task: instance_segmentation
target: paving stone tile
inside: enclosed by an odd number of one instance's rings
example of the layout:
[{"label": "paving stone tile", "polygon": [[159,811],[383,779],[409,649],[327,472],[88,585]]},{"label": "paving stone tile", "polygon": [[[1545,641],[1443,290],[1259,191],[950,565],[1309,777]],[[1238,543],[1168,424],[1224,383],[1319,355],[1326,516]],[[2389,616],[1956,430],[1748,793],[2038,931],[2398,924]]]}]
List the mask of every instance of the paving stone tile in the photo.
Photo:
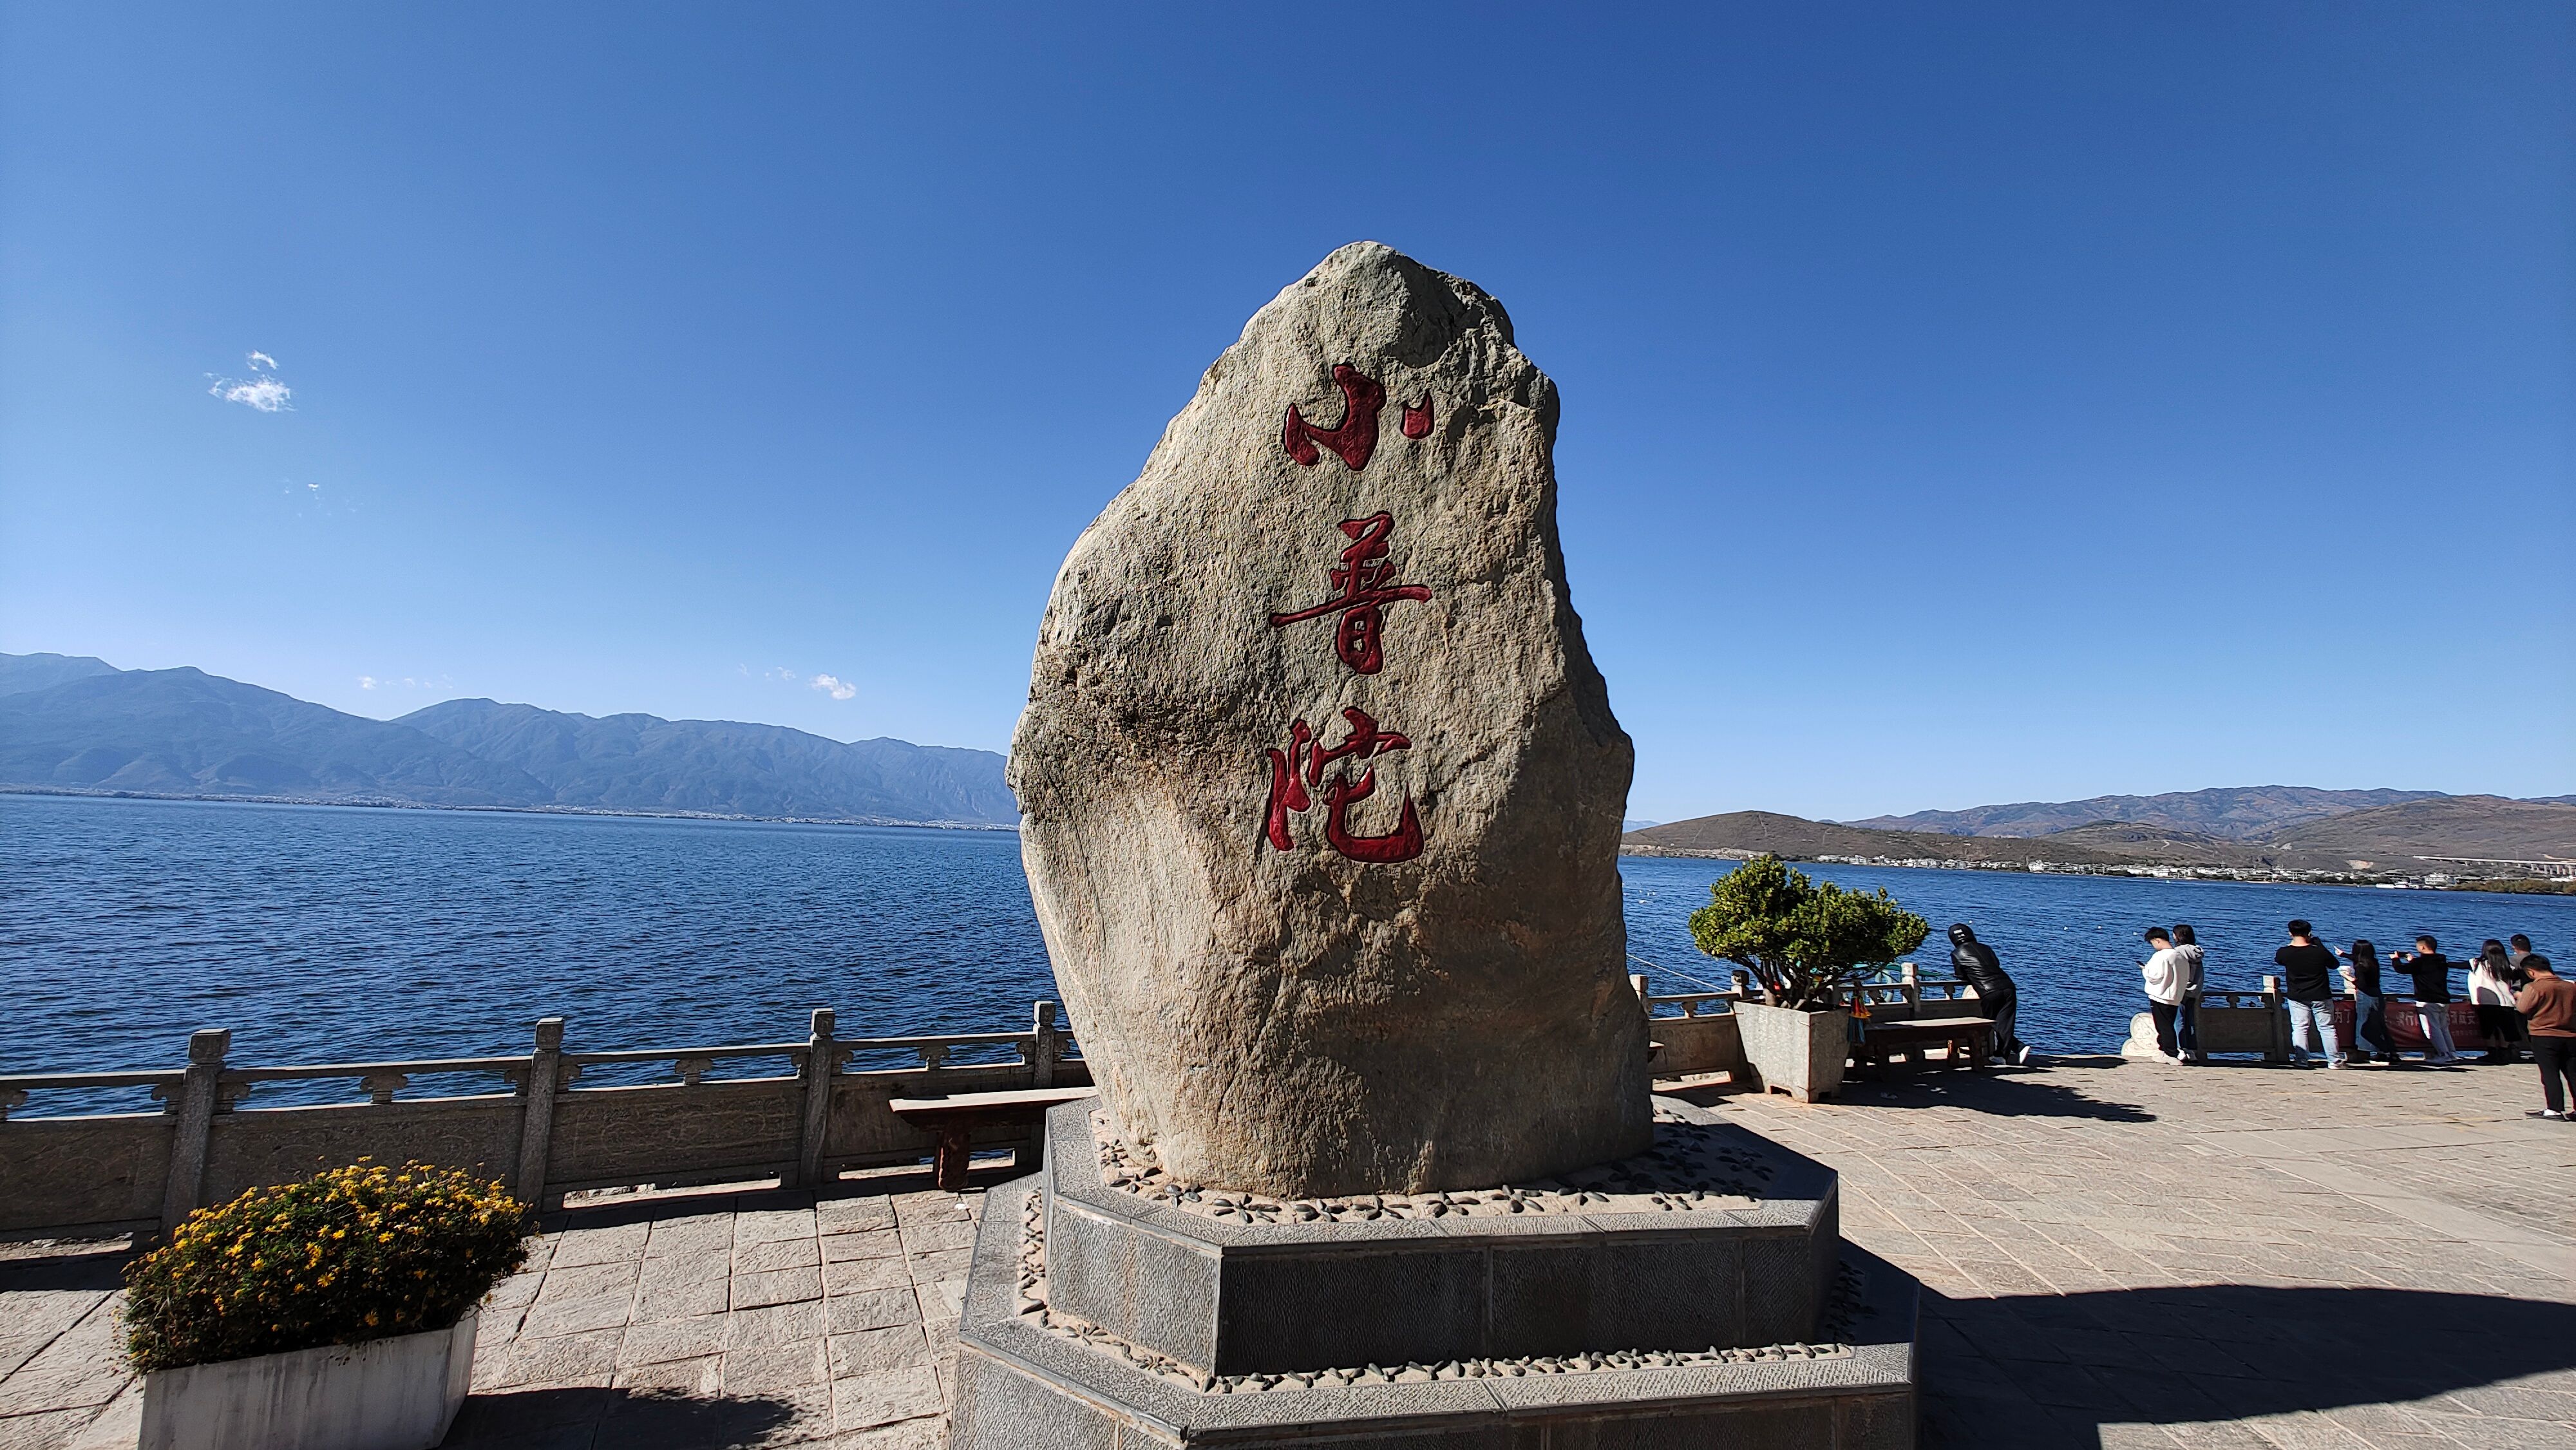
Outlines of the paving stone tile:
[{"label": "paving stone tile", "polygon": [[927,1364],[931,1359],[930,1344],[921,1324],[904,1324],[829,1335],[828,1348],[831,1376],[837,1380],[881,1371]]},{"label": "paving stone tile", "polygon": [[818,1241],[823,1260],[829,1264],[869,1259],[900,1258],[904,1255],[902,1236],[890,1227],[831,1234]]},{"label": "paving stone tile", "polygon": [[949,1218],[932,1218],[903,1225],[900,1234],[905,1251],[914,1255],[943,1250],[971,1250],[977,1228],[975,1221],[962,1217]]},{"label": "paving stone tile", "polygon": [[860,1196],[819,1201],[814,1209],[819,1231],[826,1236],[837,1236],[857,1232],[891,1230],[898,1221],[892,1200],[884,1196]]},{"label": "paving stone tile", "polygon": [[948,1419],[943,1416],[910,1420],[874,1428],[836,1434],[825,1443],[829,1450],[944,1450],[948,1442]]},{"label": "paving stone tile", "polygon": [[915,1283],[927,1283],[966,1277],[971,1264],[971,1250],[962,1248],[923,1253],[907,1254],[906,1264],[911,1278]]},{"label": "paving stone tile", "polygon": [[554,1236],[550,1269],[634,1260],[643,1257],[647,1238],[652,1226],[648,1220],[594,1228],[572,1228]]},{"label": "paving stone tile", "polygon": [[79,1408],[12,1414],[0,1418],[0,1450],[60,1450],[101,1412],[100,1407]]},{"label": "paving stone tile", "polygon": [[733,1250],[732,1271],[735,1275],[817,1267],[822,1261],[819,1240],[801,1237],[742,1245]]},{"label": "paving stone tile", "polygon": [[918,1295],[912,1288],[873,1290],[831,1297],[823,1302],[828,1329],[834,1334],[920,1323],[922,1319]]},{"label": "paving stone tile", "polygon": [[640,1264],[637,1260],[551,1268],[546,1272],[533,1302],[540,1306],[548,1302],[595,1298],[604,1295],[630,1295],[640,1278]]},{"label": "paving stone tile", "polygon": [[724,1245],[710,1250],[648,1258],[639,1265],[636,1283],[641,1290],[707,1282],[727,1278],[732,1271],[732,1250]]},{"label": "paving stone tile", "polygon": [[865,1289],[904,1288],[912,1284],[911,1269],[907,1261],[899,1257],[865,1258],[844,1262],[827,1262],[823,1268],[823,1278],[829,1293],[835,1295]]},{"label": "paving stone tile", "polygon": [[818,1268],[795,1268],[767,1272],[737,1273],[730,1280],[730,1300],[736,1308],[749,1308],[822,1298],[822,1283]]},{"label": "paving stone tile", "polygon": [[828,1383],[825,1345],[818,1340],[811,1340],[729,1349],[722,1356],[722,1385],[728,1395],[750,1395],[807,1388]]},{"label": "paving stone tile", "polygon": [[724,1348],[727,1332],[727,1316],[720,1314],[667,1322],[632,1325],[625,1331],[613,1361],[620,1369],[654,1363],[687,1360],[714,1354]]},{"label": "paving stone tile", "polygon": [[836,1429],[859,1430],[941,1415],[944,1406],[936,1373],[925,1365],[836,1379],[831,1384]]},{"label": "paving stone tile", "polygon": [[647,1259],[713,1253],[720,1256],[729,1250],[734,1240],[733,1214],[713,1213],[653,1220],[643,1254]]},{"label": "paving stone tile", "polygon": [[587,1332],[516,1341],[489,1361],[478,1352],[474,1368],[473,1389],[479,1391],[526,1387],[606,1387],[611,1379],[623,1330],[605,1329]]},{"label": "paving stone tile", "polygon": [[0,1382],[0,1416],[21,1416],[43,1412],[73,1410],[94,1411],[116,1397],[130,1377],[123,1362],[114,1299],[101,1298],[90,1310]]},{"label": "paving stone tile", "polygon": [[540,1289],[544,1276],[543,1269],[531,1269],[506,1277],[496,1285],[484,1302],[487,1313],[517,1311],[532,1303]]},{"label": "paving stone tile", "polygon": [[658,1322],[721,1314],[732,1306],[729,1281],[721,1278],[712,1281],[643,1288],[636,1295],[631,1320],[636,1323]]},{"label": "paving stone tile", "polygon": [[661,1360],[621,1367],[616,1370],[612,1384],[614,1388],[629,1390],[664,1390],[687,1396],[712,1398],[722,1392],[721,1355],[710,1353],[693,1358]]},{"label": "paving stone tile", "polygon": [[799,1238],[810,1238],[816,1236],[816,1217],[813,1209],[755,1210],[738,1213],[734,1218],[734,1246],[739,1249],[747,1245]]},{"label": "paving stone tile", "polygon": [[727,1315],[724,1344],[728,1348],[745,1348],[821,1339],[825,1332],[825,1301],[800,1301],[794,1303],[735,1311]]},{"label": "paving stone tile", "polygon": [[620,1291],[576,1299],[548,1299],[543,1297],[527,1311],[518,1327],[517,1336],[522,1340],[619,1327],[627,1323],[632,1312],[633,1300],[631,1293]]}]

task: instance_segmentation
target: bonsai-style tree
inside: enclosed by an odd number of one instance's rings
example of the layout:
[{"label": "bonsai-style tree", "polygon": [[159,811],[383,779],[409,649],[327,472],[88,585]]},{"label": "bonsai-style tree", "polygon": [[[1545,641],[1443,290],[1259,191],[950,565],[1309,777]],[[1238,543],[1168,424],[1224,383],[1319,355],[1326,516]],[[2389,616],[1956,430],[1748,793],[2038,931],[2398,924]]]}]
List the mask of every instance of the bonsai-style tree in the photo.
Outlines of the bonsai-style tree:
[{"label": "bonsai-style tree", "polygon": [[1929,933],[1927,920],[1902,910],[1883,889],[1872,893],[1849,892],[1830,882],[1816,883],[1772,854],[1753,858],[1711,885],[1711,902],[1688,918],[1693,938],[1701,952],[1750,968],[1771,1005],[1810,1011],[1833,1009],[1868,973],[1866,969],[1886,964],[1916,949]]}]

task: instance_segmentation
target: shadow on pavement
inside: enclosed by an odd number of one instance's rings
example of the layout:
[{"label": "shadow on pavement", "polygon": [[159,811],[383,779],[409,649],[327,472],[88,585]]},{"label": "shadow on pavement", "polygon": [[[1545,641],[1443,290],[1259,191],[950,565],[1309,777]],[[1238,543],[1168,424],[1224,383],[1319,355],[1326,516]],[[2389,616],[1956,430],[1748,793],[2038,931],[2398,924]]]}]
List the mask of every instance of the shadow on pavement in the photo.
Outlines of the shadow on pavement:
[{"label": "shadow on pavement", "polygon": [[2137,1106],[2093,1097],[2080,1085],[2050,1081],[2042,1073],[2010,1071],[1975,1073],[1960,1071],[1933,1071],[1846,1084],[1844,1092],[1851,1101],[1892,1108],[1953,1107],[1996,1116],[2075,1118],[2109,1122],[2140,1123],[2156,1121],[2155,1115]]},{"label": "shadow on pavement", "polygon": [[135,1250],[121,1246],[33,1254],[0,1262],[0,1293],[73,1290],[112,1291],[123,1288],[123,1267],[135,1254]]},{"label": "shadow on pavement", "polygon": [[[2201,1425],[2308,1411],[2334,1411],[2473,1391],[2520,1377],[2576,1368],[2576,1305],[2471,1294],[2368,1288],[2284,1288],[2220,1285],[1974,1299],[1923,1292],[1920,1365],[1924,1445],[1952,1450],[2090,1450],[2105,1443],[2101,1427],[2120,1424]],[[2576,1444],[2576,1431],[2559,1427],[2576,1398],[2508,1387],[2466,1397],[2493,1420],[2491,1445]],[[2255,1443],[2222,1435],[2213,1444]]]},{"label": "shadow on pavement", "polygon": [[661,1389],[551,1388],[472,1394],[441,1447],[472,1447],[476,1450],[537,1450],[558,1446],[615,1446],[622,1450],[723,1450],[764,1444],[797,1415],[797,1407],[785,1401],[756,1396],[701,1398]]}]

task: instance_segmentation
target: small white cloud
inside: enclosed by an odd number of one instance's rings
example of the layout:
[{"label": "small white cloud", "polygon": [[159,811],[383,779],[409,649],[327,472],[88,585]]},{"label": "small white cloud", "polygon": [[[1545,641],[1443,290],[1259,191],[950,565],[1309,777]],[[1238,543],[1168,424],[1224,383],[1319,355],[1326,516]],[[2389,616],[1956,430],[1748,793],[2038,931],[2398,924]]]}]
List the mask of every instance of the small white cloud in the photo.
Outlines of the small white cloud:
[{"label": "small white cloud", "polygon": [[266,413],[291,411],[292,390],[274,375],[277,367],[275,359],[264,352],[254,351],[246,355],[246,363],[253,375],[246,379],[209,376],[213,380],[209,390],[210,395]]},{"label": "small white cloud", "polygon": [[364,690],[372,690],[378,688],[379,682],[375,677],[362,675],[356,678],[360,688]]},{"label": "small white cloud", "polygon": [[810,681],[811,688],[825,692],[834,700],[848,700],[854,698],[857,692],[855,685],[828,674],[816,674]]},{"label": "small white cloud", "polygon": [[217,378],[209,390],[210,395],[266,413],[274,413],[292,410],[290,388],[273,377],[260,377],[249,381]]}]

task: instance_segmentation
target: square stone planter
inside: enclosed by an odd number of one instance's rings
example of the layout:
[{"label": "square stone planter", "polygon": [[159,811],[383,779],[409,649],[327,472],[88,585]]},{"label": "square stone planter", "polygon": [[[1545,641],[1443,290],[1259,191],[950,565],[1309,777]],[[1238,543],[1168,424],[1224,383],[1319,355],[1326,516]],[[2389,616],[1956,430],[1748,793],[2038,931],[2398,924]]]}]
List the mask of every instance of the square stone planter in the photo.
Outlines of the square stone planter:
[{"label": "square stone planter", "polygon": [[140,1450],[428,1450],[443,1440],[469,1389],[477,1324],[477,1311],[469,1310],[452,1328],[149,1373],[144,1378]]},{"label": "square stone planter", "polygon": [[1809,1012],[1738,1001],[1731,1009],[1738,1020],[1743,1055],[1756,1084],[1766,1091],[1781,1091],[1802,1104],[1835,1094],[1842,1082],[1849,1051],[1849,1013],[1843,1009]]}]

